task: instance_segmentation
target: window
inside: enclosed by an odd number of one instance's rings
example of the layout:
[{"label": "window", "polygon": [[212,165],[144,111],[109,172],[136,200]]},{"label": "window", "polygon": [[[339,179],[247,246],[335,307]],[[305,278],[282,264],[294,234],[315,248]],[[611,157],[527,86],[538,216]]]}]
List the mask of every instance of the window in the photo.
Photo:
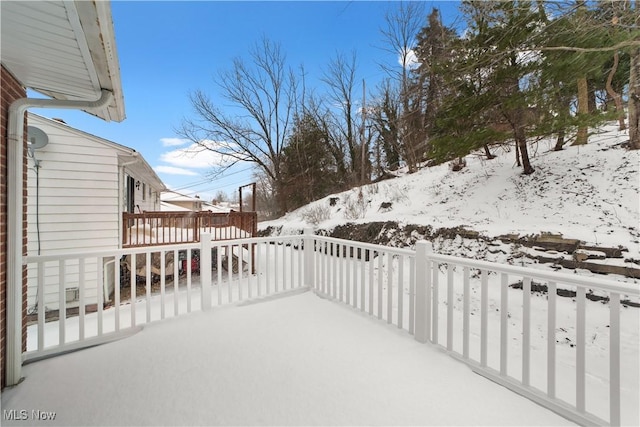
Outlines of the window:
[{"label": "window", "polygon": [[142,183],[142,199],[143,201],[146,200],[146,184],[144,183]]}]

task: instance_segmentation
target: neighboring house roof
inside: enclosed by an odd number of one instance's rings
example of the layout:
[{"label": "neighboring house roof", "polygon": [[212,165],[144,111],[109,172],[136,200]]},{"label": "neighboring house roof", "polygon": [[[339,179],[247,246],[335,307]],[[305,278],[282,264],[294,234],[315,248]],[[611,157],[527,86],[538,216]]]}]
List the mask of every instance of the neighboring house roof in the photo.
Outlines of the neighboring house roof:
[{"label": "neighboring house roof", "polygon": [[236,203],[228,202],[219,202],[216,204],[207,203],[206,206],[203,206],[203,210],[210,210],[216,212],[216,211],[223,212],[228,212],[233,210],[238,211],[240,206]]},{"label": "neighboring house roof", "polygon": [[179,193],[169,190],[165,190],[161,195],[161,200],[164,202],[204,202],[200,198],[192,197]]},{"label": "neighboring house roof", "polygon": [[166,191],[166,187],[162,181],[140,153],[134,149],[102,138],[72,127],[60,121],[47,118],[28,111],[28,121],[29,125],[37,126],[39,124],[45,123],[58,129],[61,131],[76,135],[81,138],[88,139],[112,149],[117,153],[118,159],[118,164],[127,168],[131,173],[136,175],[136,178],[141,179],[158,192]]},{"label": "neighboring house roof", "polygon": [[167,202],[161,202],[160,207],[161,205],[161,211],[165,211],[169,212],[174,211],[188,212],[192,212],[192,210],[185,207],[184,207]]},{"label": "neighboring house roof", "polygon": [[86,111],[108,121],[121,121],[125,119],[124,102],[110,6],[109,1],[71,1],[50,0],[37,2],[27,1],[0,1],[2,64],[23,86],[59,100],[94,100],[100,97],[102,88],[113,92],[113,98],[109,106],[96,111]]}]

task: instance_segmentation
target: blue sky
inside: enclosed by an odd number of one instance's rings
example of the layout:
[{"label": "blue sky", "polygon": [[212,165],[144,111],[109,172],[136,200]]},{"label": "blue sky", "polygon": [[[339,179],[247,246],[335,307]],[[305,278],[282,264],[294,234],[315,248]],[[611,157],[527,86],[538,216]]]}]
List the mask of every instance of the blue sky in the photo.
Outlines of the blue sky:
[{"label": "blue sky", "polygon": [[[237,165],[225,178],[209,179],[211,169],[206,158],[192,158],[176,155],[183,146],[169,144],[178,137],[176,131],[184,117],[192,116],[188,93],[201,89],[215,99],[217,94],[213,78],[218,71],[230,69],[234,57],[246,57],[248,49],[264,36],[281,45],[290,66],[297,67],[302,64],[308,74],[307,87],[319,86],[318,80],[329,61],[339,52],[347,54],[355,50],[357,57],[357,81],[366,80],[368,89],[372,89],[385,75],[379,63],[396,64],[398,59],[385,50],[381,29],[385,26],[384,13],[399,6],[397,2],[377,1],[289,1],[285,2],[213,1],[115,1],[111,3],[127,118],[121,123],[106,123],[85,113],[66,110],[41,110],[40,115],[63,118],[70,126],[135,149],[141,153],[168,187],[209,200],[221,189],[231,196],[240,185],[250,183],[252,178],[249,164]],[[455,19],[457,3],[449,1],[425,1],[425,14],[433,7],[440,8],[445,24],[450,24]]]}]

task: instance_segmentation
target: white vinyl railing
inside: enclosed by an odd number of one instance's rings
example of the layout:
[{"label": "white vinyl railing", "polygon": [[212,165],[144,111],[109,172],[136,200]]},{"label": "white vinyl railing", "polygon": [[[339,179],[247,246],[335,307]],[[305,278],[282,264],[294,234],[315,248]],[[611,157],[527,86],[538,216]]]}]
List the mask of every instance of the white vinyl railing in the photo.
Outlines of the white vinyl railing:
[{"label": "white vinyl railing", "polygon": [[[627,309],[620,301],[638,301],[640,294],[638,287],[605,279],[596,279],[436,254],[428,242],[418,242],[415,251],[317,236],[308,231],[302,236],[259,238],[214,242],[203,236],[201,243],[130,249],[85,254],[28,257],[28,264],[37,269],[38,295],[44,295],[45,287],[58,286],[59,320],[48,319],[42,302],[38,303],[37,322],[28,329],[29,348],[23,358],[30,360],[104,342],[133,333],[143,324],[221,305],[265,297],[289,290],[311,288],[320,296],[338,301],[406,331],[418,341],[434,345],[472,367],[474,371],[582,425],[622,424],[621,414],[637,411],[638,383],[621,374],[621,366],[628,367],[638,362],[638,334],[625,337],[637,342],[621,351],[622,331],[637,329],[639,308]],[[91,273],[98,282],[98,289],[104,285],[105,269],[110,269],[117,282],[110,302],[106,305],[101,291],[91,298],[80,284],[77,316],[66,317],[65,291],[72,270],[77,283],[83,284]],[[160,271],[140,270],[138,263],[151,266],[158,255]],[[128,256],[128,274],[121,278],[121,261]],[[97,272],[83,267],[89,260],[98,262]],[[123,300],[119,283],[130,289],[130,296]],[[57,266],[56,278],[46,276],[51,264]],[[592,295],[605,302],[587,301]],[[181,262],[165,263],[170,257]],[[558,297],[559,291],[571,298]],[[84,308],[95,306],[91,313]]]},{"label": "white vinyl railing", "polygon": [[[342,302],[415,335],[416,340],[438,346],[452,356],[470,365],[474,371],[532,400],[581,425],[621,425],[622,408],[631,414],[626,422],[632,424],[638,420],[638,383],[636,367],[638,363],[638,308],[622,309],[621,300],[638,303],[639,287],[604,279],[590,278],[436,254],[429,242],[418,242],[414,251],[315,236],[306,237],[305,248],[314,247],[305,271],[314,279],[308,281],[318,294]],[[625,355],[621,354],[621,321],[627,330],[635,331]],[[629,375],[621,377],[621,365],[631,370]],[[572,298],[558,297],[559,290]],[[587,301],[594,295],[600,302]]]},{"label": "white vinyl railing", "polygon": [[[27,329],[27,349],[22,360],[31,361],[52,355],[106,342],[134,333],[144,324],[222,305],[260,298],[302,287],[303,258],[301,248],[301,236],[244,239],[212,242],[210,235],[203,233],[201,243],[143,247],[77,254],[33,256],[27,258],[27,265],[36,269],[36,302],[31,310],[37,319]],[[66,303],[69,282],[78,293],[77,301]],[[102,289],[109,289],[104,282],[110,279],[115,285],[108,301]],[[126,298],[122,295],[124,290],[128,291]],[[93,286],[88,290],[87,283]]]}]

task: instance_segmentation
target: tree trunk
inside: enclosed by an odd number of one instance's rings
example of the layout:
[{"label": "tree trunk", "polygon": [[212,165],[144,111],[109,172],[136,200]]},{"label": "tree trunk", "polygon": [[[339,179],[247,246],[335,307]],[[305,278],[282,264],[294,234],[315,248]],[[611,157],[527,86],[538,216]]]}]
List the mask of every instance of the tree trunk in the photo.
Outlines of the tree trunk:
[{"label": "tree trunk", "polygon": [[485,153],[485,154],[488,160],[494,159],[496,156],[491,153],[489,148],[487,144],[485,144],[483,145]]},{"label": "tree trunk", "polygon": [[[583,117],[589,114],[589,99],[588,86],[586,77],[582,77],[578,79],[578,117]],[[587,144],[588,140],[588,129],[587,125],[583,124],[579,124],[575,142],[571,145],[582,145]]]},{"label": "tree trunk", "polygon": [[523,126],[519,126],[516,132],[516,144],[519,149],[522,162],[523,172],[526,176],[532,173],[536,170],[531,166],[528,154],[527,144],[526,137]]},{"label": "tree trunk", "polygon": [[557,139],[556,144],[554,148],[554,151],[559,151],[563,150],[563,148],[565,137],[565,133],[564,129],[562,129],[558,132],[557,137]]},{"label": "tree trunk", "polygon": [[607,78],[606,85],[606,90],[609,95],[613,100],[615,104],[616,111],[618,115],[619,125],[619,130],[621,131],[626,129],[625,120],[625,116],[621,98],[620,94],[617,93],[612,86],[612,81],[616,71],[617,71],[619,60],[619,56],[618,52],[614,52],[614,62],[610,71]]},{"label": "tree trunk", "polygon": [[640,47],[631,51],[631,60],[629,86],[629,100],[628,104],[630,147],[632,149],[640,149]]}]

